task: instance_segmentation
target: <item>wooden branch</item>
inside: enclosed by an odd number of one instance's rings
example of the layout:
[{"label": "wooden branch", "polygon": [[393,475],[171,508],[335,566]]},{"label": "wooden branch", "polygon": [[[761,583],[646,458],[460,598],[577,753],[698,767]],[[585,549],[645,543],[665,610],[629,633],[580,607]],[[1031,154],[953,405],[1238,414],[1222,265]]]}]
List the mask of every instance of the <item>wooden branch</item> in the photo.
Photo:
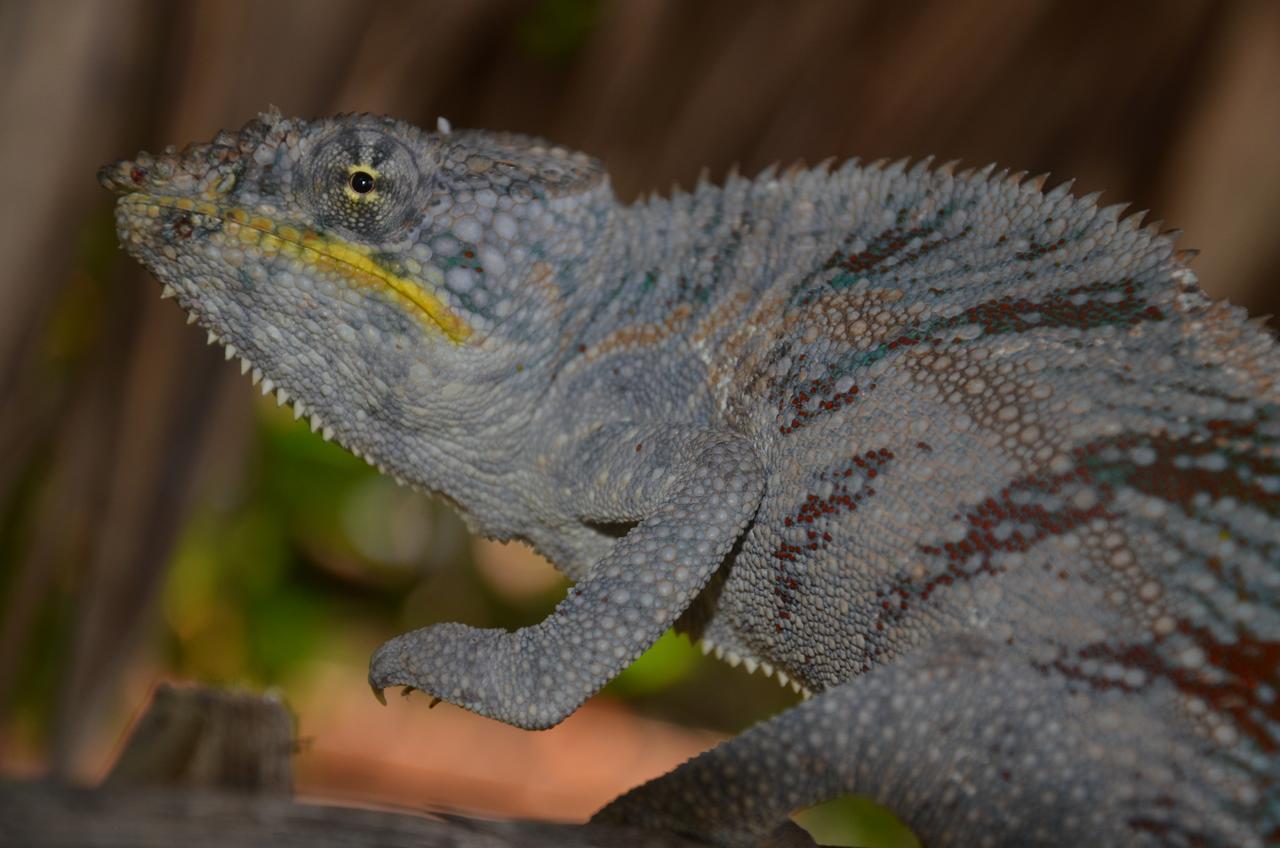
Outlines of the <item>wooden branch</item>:
[{"label": "wooden branch", "polygon": [[292,755],[295,749],[293,720],[280,699],[242,690],[227,690],[196,686],[173,686],[163,682],[156,687],[147,708],[130,730],[128,738],[103,784],[112,789],[130,786],[181,786],[288,796],[292,790]]},{"label": "wooden branch", "polygon": [[294,749],[292,720],[280,700],[250,692],[161,684],[136,723],[103,786],[95,789],[48,782],[0,782],[0,846],[126,848],[214,848],[344,848],[348,846],[401,848],[596,848],[631,845],[640,848],[694,848],[695,843],[676,835],[603,826],[521,821],[492,821],[297,802],[290,797],[291,754]]},{"label": "wooden branch", "polygon": [[36,848],[231,848],[367,848],[598,848],[698,848],[699,844],[673,834],[601,826],[519,821],[497,822],[295,802],[285,797],[183,788],[114,788],[92,789],[36,782],[0,784],[0,845]]}]

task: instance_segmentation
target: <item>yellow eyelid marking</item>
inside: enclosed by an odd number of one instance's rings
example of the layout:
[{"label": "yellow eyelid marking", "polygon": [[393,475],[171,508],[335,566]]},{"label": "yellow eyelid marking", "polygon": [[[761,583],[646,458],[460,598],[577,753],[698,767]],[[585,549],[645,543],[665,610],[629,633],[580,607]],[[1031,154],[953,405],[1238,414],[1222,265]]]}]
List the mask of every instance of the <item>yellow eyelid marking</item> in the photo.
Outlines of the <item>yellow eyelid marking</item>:
[{"label": "yellow eyelid marking", "polygon": [[124,200],[140,205],[144,210],[148,205],[178,208],[240,224],[242,228],[238,234],[241,243],[247,245],[260,242],[264,248],[274,248],[334,271],[356,285],[376,285],[386,289],[419,311],[429,324],[442,332],[453,342],[461,343],[473,333],[472,328],[437,297],[412,280],[395,274],[378,265],[371,257],[371,249],[311,231],[303,231],[288,225],[278,225],[270,219],[238,208],[220,208],[209,202],[140,193],[126,196]]}]

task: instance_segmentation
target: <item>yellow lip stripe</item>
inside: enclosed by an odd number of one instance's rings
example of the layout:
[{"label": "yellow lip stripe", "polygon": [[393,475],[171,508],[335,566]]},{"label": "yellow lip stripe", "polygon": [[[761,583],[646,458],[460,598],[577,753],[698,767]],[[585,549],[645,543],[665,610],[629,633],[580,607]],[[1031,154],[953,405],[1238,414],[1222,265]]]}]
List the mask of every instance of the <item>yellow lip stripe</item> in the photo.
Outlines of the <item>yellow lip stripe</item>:
[{"label": "yellow lip stripe", "polygon": [[472,328],[440,300],[411,279],[396,275],[381,267],[370,258],[371,249],[315,232],[280,224],[262,215],[238,208],[221,207],[211,202],[189,198],[134,193],[123,199],[141,207],[140,214],[146,215],[148,206],[176,208],[223,220],[227,237],[238,237],[242,244],[264,253],[279,252],[302,259],[339,274],[354,285],[376,285],[418,310],[423,318],[457,344],[471,336]]}]

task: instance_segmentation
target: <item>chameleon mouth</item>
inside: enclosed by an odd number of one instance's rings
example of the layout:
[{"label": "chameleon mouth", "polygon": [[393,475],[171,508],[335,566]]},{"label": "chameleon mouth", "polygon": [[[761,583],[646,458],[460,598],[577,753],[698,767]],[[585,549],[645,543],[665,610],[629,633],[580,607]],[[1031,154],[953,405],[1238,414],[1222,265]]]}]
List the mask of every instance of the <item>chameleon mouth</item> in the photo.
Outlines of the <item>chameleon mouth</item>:
[{"label": "chameleon mouth", "polygon": [[191,198],[135,192],[122,196],[119,202],[135,220],[159,218],[164,209],[185,211],[195,218],[204,217],[217,222],[225,239],[241,249],[267,257],[281,255],[297,260],[319,272],[335,275],[352,288],[374,288],[416,316],[429,329],[441,332],[454,343],[462,343],[472,334],[472,328],[442,301],[416,281],[393,271],[375,261],[369,248],[343,241],[327,235],[277,222],[259,213]]},{"label": "chameleon mouth", "polygon": [[[430,329],[439,329],[459,344],[472,330],[430,294],[411,281],[392,274],[377,266],[364,254],[352,246],[276,224],[265,217],[251,216],[242,209],[221,207],[209,201],[131,192],[120,199],[121,211],[129,223],[159,220],[164,209],[176,209],[191,213],[174,227],[180,238],[182,229],[215,226],[228,240],[235,239],[234,246],[266,256],[282,254],[336,273],[353,286],[380,286],[386,296],[395,298]],[[274,396],[278,406],[290,406],[295,420],[307,418],[311,431],[320,434],[325,441],[337,439],[343,447],[401,485],[411,485],[381,463],[371,452],[366,452],[322,420],[303,400],[276,383],[249,359],[248,355],[209,327],[207,343],[222,345],[226,360],[239,359],[241,376],[252,373],[252,382],[264,396]],[[147,240],[145,225],[120,229],[122,238],[139,245]],[[169,261],[177,258],[173,245],[166,242],[157,248]],[[189,325],[202,317],[182,300]],[[163,283],[161,298],[180,296],[168,281]]]}]

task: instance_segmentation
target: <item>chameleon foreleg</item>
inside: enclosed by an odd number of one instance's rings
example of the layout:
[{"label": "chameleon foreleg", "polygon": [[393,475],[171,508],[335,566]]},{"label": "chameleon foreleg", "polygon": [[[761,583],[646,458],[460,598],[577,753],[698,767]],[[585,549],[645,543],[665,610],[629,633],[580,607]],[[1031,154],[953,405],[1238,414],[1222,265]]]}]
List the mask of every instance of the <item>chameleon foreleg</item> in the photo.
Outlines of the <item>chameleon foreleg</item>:
[{"label": "chameleon foreleg", "polygon": [[588,482],[565,489],[565,498],[581,520],[615,520],[643,516],[542,623],[513,632],[447,623],[424,628],[389,640],[372,657],[369,680],[376,692],[393,685],[405,685],[495,719],[530,729],[554,726],[650,646],[673,623],[711,577],[753,517],[763,490],[763,471],[750,445],[738,436],[721,431],[669,429],[643,432],[614,427],[592,437],[599,447],[591,474],[577,476]]}]

